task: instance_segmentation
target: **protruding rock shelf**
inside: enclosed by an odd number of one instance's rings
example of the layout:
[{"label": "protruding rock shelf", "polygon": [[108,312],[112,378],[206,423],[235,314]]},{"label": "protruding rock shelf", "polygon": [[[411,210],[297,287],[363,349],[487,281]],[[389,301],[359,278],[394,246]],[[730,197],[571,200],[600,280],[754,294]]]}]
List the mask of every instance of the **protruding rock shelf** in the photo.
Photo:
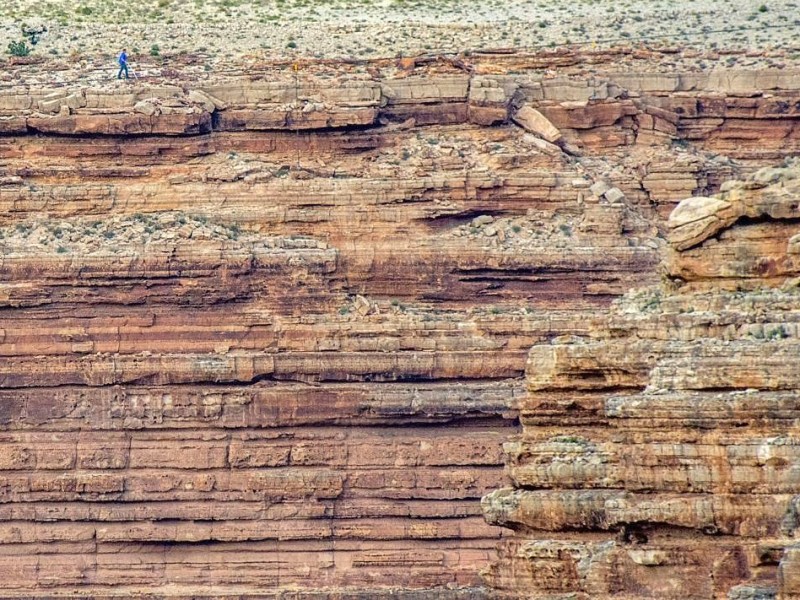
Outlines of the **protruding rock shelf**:
[{"label": "protruding rock shelf", "polygon": [[517,530],[515,538],[505,543],[499,560],[485,573],[488,582],[510,597],[597,598],[798,598],[796,542],[800,449],[795,429],[800,386],[796,362],[800,352],[800,295],[791,239],[797,235],[800,165],[778,169],[762,169],[745,181],[726,184],[718,196],[683,200],[668,219],[670,245],[664,264],[666,283],[626,294],[588,337],[532,347],[527,366],[528,395],[520,404],[524,433],[504,446],[513,487],[492,492],[482,500],[487,521]]}]

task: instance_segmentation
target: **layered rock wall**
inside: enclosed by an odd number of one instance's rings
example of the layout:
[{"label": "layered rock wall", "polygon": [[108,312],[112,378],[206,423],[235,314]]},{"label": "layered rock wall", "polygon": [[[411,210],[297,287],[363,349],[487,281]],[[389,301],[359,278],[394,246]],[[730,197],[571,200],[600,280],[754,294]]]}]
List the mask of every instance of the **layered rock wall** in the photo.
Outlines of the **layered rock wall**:
[{"label": "layered rock wall", "polygon": [[727,184],[718,197],[689,199],[679,204],[668,222],[670,247],[665,253],[666,284],[630,293],[584,338],[532,347],[526,371],[529,396],[520,404],[524,434],[504,446],[514,487],[496,491],[483,499],[488,521],[516,529],[518,538],[505,544],[499,560],[487,572],[487,580],[511,597],[596,598],[796,598],[796,507],[798,486],[794,412],[799,385],[796,370],[799,301],[795,252],[799,171],[795,168],[763,169],[745,182]]},{"label": "layered rock wall", "polygon": [[[715,192],[724,178],[773,162],[796,149],[798,86],[792,73],[647,77],[611,69],[613,57],[589,56],[590,75],[579,56],[545,56],[371,64],[366,72],[329,64],[277,65],[197,82],[177,76],[113,89],[76,80],[43,90],[34,67],[20,69],[16,81],[0,91],[0,566],[4,597],[151,595],[157,597],[332,597],[495,598],[479,574],[516,518],[507,510],[484,522],[479,499],[504,485],[502,443],[517,431],[519,410],[528,437],[541,422],[570,439],[545,441],[545,455],[584,447],[572,425],[594,432],[602,413],[597,387],[636,391],[645,385],[651,353],[646,343],[607,350],[612,366],[590,366],[596,354],[580,355],[581,387],[564,374],[566,394],[550,387],[560,376],[539,373],[538,358],[562,365],[547,340],[589,335],[605,326],[608,305],[630,289],[656,283],[663,215],[689,193]],[[621,492],[571,491],[571,481],[586,485],[577,457],[564,471],[545,470],[562,494],[539,495],[567,530],[575,526],[572,506],[594,524],[598,497]],[[602,432],[603,457],[602,483],[626,478],[618,443]],[[593,530],[564,550],[529,550],[592,558],[609,536]],[[530,567],[517,559],[496,568],[488,582],[508,592],[526,590],[513,569]],[[626,498],[601,531],[629,522],[642,503]],[[534,474],[520,446],[511,474],[521,486]],[[676,495],[675,519],[694,519]],[[777,118],[770,110],[778,96],[790,104]],[[736,161],[719,155],[735,145]]]}]

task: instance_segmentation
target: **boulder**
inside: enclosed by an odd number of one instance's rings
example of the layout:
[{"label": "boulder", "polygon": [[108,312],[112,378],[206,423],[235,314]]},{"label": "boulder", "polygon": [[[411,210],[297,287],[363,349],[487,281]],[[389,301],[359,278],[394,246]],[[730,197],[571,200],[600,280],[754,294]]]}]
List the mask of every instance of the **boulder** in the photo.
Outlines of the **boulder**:
[{"label": "boulder", "polygon": [[560,131],[541,113],[528,105],[524,105],[511,117],[515,122],[526,130],[551,143],[557,142],[562,136]]},{"label": "boulder", "polygon": [[677,250],[681,251],[697,245],[731,224],[736,217],[731,210],[731,203],[717,198],[693,197],[681,201],[671,214],[668,221],[668,226],[670,230],[668,237],[670,244]]},{"label": "boulder", "polygon": [[215,110],[223,110],[227,108],[227,104],[221,100],[205,92],[198,90],[191,90],[187,96],[190,101],[200,104],[209,114]]},{"label": "boulder", "polygon": [[613,187],[604,192],[604,197],[611,203],[619,203],[623,201],[626,195],[617,187]]},{"label": "boulder", "polygon": [[157,106],[153,103],[149,101],[144,100],[137,102],[134,106],[134,112],[148,116],[152,116],[156,114],[159,110]]},{"label": "boulder", "polygon": [[589,187],[591,193],[595,196],[599,198],[603,196],[611,187],[609,184],[602,180],[596,182]]},{"label": "boulder", "polygon": [[690,197],[680,202],[670,215],[668,221],[668,228],[675,229],[697,221],[700,221],[724,209],[731,207],[731,203],[717,198],[699,197]]},{"label": "boulder", "polygon": [[490,223],[494,222],[494,217],[490,215],[479,215],[472,220],[471,224],[475,227],[481,227]]}]

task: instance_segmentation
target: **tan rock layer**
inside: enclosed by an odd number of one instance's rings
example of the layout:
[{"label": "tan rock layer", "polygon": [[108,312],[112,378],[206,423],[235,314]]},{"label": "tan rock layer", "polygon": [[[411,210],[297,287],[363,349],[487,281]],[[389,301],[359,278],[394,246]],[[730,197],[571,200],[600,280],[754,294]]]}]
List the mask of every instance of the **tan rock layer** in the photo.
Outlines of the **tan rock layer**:
[{"label": "tan rock layer", "polygon": [[[800,384],[796,370],[798,297],[786,241],[796,218],[795,168],[759,171],[744,183],[725,185],[728,191],[715,198],[692,198],[681,202],[669,219],[671,248],[667,251],[665,270],[673,279],[660,287],[632,293],[618,303],[591,335],[536,345],[530,350],[526,371],[529,394],[521,403],[522,434],[503,445],[512,485],[483,497],[486,520],[515,529],[518,539],[503,543],[499,560],[485,572],[487,581],[508,597],[647,598],[792,598],[797,595],[795,534],[798,524],[798,463],[794,404]],[[751,271],[753,239],[786,264],[786,272]],[[727,279],[757,283],[757,291],[725,291]],[[718,251],[723,247],[742,259],[742,266]],[[685,283],[677,277],[692,265],[697,269]]]}]

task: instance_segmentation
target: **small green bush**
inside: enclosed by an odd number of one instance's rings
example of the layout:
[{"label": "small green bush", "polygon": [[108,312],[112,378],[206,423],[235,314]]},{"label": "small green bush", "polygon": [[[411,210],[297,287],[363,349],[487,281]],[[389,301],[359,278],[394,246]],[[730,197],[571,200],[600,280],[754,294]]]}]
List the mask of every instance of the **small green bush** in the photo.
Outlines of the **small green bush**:
[{"label": "small green bush", "polygon": [[17,42],[13,41],[8,44],[8,48],[7,52],[11,55],[17,57],[24,57],[29,55],[31,50],[24,41]]},{"label": "small green bush", "polygon": [[160,56],[160,48],[158,44],[153,44],[149,50],[149,54],[154,57],[156,57]]}]

